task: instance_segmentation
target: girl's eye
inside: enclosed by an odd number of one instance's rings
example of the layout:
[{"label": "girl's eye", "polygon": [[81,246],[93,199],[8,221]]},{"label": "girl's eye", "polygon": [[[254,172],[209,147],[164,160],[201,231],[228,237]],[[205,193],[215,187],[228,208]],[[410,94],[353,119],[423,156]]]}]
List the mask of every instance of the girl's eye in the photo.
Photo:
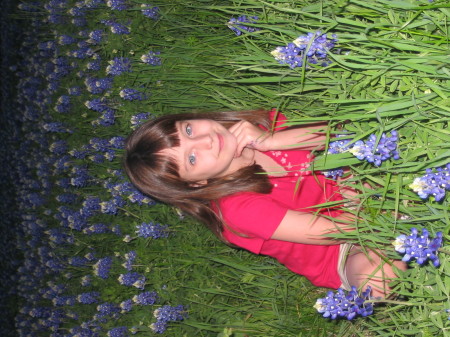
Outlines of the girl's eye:
[{"label": "girl's eye", "polygon": [[189,155],[188,159],[190,164],[193,165],[195,165],[196,159],[196,158],[195,154],[190,154],[192,155]]},{"label": "girl's eye", "polygon": [[192,128],[190,124],[186,124],[185,130],[187,135],[190,136],[192,135]]}]

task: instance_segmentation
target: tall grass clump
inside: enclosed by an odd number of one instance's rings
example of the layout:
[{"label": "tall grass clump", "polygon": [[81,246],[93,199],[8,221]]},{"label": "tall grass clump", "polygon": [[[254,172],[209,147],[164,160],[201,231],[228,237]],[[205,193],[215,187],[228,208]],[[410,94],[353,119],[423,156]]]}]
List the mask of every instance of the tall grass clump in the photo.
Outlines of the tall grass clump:
[{"label": "tall grass clump", "polygon": [[[13,17],[24,25],[24,37],[17,51],[21,58],[8,69],[17,76],[17,96],[8,112],[8,157],[12,163],[8,179],[15,182],[14,225],[7,229],[21,253],[9,259],[17,272],[8,276],[10,295],[18,297],[18,305],[8,304],[16,313],[14,336],[127,336],[131,335],[210,336],[441,336],[449,336],[450,284],[447,241],[449,234],[450,95],[449,42],[450,7],[446,1],[405,0],[337,1],[245,0],[241,1],[197,0],[135,1],[127,0],[45,0],[19,2]],[[389,258],[408,261],[409,267],[392,285],[397,298],[386,300],[368,299],[374,314],[348,321],[323,318],[313,307],[317,299],[326,297],[327,289],[314,288],[307,280],[286,270],[273,260],[224,246],[195,221],[137,191],[124,176],[121,164],[124,138],[144,120],[168,113],[262,108],[276,108],[288,116],[290,126],[328,120],[331,127],[327,151],[317,153],[313,168],[334,175],[345,167],[346,181],[359,191],[361,202],[356,205],[345,202],[342,207],[358,216],[357,231],[334,235],[365,247],[383,250]]]}]

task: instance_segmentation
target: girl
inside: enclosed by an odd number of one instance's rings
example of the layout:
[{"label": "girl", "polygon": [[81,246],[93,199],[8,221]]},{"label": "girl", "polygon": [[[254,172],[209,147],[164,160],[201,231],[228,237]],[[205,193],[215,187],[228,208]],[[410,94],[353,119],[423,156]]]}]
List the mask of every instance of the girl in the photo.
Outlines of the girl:
[{"label": "girl", "polygon": [[272,256],[291,270],[308,278],[314,285],[332,288],[340,287],[349,290],[352,285],[359,287],[371,286],[373,297],[385,297],[390,293],[389,282],[396,277],[395,268],[406,269],[402,261],[388,261],[380,252],[366,249],[330,238],[329,234],[352,230],[353,217],[335,208],[321,208],[317,205],[343,199],[336,182],[308,169],[312,159],[311,150],[323,148],[326,138],[324,123],[297,128],[287,128],[280,126],[286,117],[273,111],[249,111],[195,114],[182,114],[168,115],[146,122],[127,138],[124,164],[126,172],[133,184],[144,193],[179,208],[204,223],[223,242],[246,249],[254,253]]}]

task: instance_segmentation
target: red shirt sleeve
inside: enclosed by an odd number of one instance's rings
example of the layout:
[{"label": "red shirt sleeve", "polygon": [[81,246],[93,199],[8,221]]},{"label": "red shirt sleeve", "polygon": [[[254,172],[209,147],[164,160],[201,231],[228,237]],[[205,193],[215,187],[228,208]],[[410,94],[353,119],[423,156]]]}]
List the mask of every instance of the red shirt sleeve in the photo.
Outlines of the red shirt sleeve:
[{"label": "red shirt sleeve", "polygon": [[247,192],[249,193],[241,193],[223,198],[220,205],[225,223],[229,225],[232,230],[251,238],[259,238],[265,240],[269,240],[281,222],[287,212],[287,208],[272,198],[268,195]]}]

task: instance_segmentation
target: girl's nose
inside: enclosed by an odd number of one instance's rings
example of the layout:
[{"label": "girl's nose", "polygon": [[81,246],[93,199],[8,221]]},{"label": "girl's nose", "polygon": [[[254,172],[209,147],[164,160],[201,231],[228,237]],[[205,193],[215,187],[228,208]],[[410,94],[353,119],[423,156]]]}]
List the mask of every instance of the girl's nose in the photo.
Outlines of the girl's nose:
[{"label": "girl's nose", "polygon": [[212,138],[210,134],[205,134],[197,137],[196,136],[195,142],[196,140],[196,146],[202,149],[211,149],[212,147]]}]

